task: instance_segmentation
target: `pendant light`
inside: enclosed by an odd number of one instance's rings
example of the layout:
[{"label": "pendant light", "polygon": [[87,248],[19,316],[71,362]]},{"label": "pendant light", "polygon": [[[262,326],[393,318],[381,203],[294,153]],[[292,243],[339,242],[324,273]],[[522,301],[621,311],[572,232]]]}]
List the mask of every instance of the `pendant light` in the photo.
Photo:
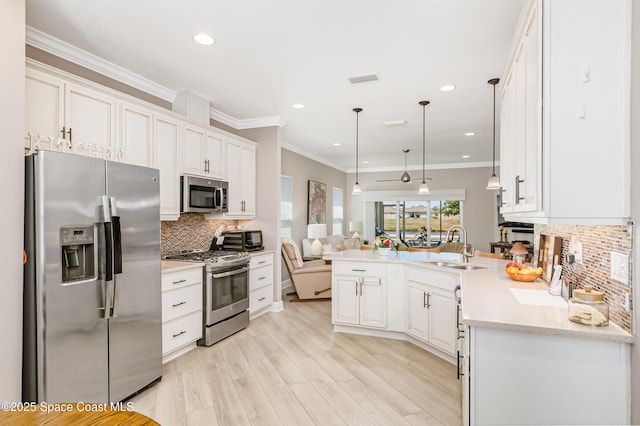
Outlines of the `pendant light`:
[{"label": "pendant light", "polygon": [[362,191],[358,181],[359,176],[358,173],[358,164],[359,160],[358,155],[358,128],[359,120],[358,122],[359,114],[362,110],[362,108],[353,108],[353,110],[356,114],[356,180],[354,185],[353,186],[352,193],[353,195],[357,195],[361,194]]},{"label": "pendant light", "polygon": [[495,155],[496,157],[495,149],[496,145],[495,138],[495,127],[496,121],[495,117],[496,103],[496,90],[495,86],[498,84],[499,80],[498,78],[492,78],[487,83],[493,86],[493,147],[493,163],[492,174],[488,181],[487,190],[495,190],[501,187],[499,178],[495,175]]},{"label": "pendant light", "polygon": [[422,182],[419,188],[418,194],[430,194],[430,190],[425,178],[425,157],[426,159],[425,148],[426,144],[425,139],[425,115],[426,107],[431,101],[420,101],[419,103],[423,108],[423,153],[422,176]]}]

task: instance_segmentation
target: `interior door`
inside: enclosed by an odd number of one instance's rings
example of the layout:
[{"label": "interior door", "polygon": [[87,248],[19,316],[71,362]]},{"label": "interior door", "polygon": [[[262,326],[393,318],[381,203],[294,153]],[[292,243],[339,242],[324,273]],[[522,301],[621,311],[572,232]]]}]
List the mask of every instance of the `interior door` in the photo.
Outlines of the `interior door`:
[{"label": "interior door", "polygon": [[[158,170],[114,162],[107,162],[107,193],[115,204],[115,210],[112,204],[112,216],[119,217],[121,232],[121,274],[114,263],[114,300],[112,317],[109,321],[109,357],[110,401],[121,401],[162,376],[162,365],[160,238],[160,203]],[[117,222],[112,218],[115,232]]]}]

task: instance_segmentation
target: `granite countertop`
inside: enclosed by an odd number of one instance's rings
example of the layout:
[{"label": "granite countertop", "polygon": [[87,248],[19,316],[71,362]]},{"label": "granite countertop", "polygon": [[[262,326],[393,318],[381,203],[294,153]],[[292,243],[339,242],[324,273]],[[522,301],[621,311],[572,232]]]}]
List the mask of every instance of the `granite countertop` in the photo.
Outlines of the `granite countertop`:
[{"label": "granite countertop", "polygon": [[472,326],[509,330],[521,332],[587,338],[633,343],[634,337],[613,322],[604,327],[593,327],[574,323],[568,320],[568,310],[566,302],[559,296],[553,296],[548,293],[548,284],[541,280],[530,283],[512,281],[504,271],[505,260],[475,257],[470,259],[470,263],[484,268],[467,271],[446,268],[427,263],[434,260],[460,261],[462,256],[452,253],[409,252],[393,252],[388,256],[380,256],[369,250],[347,250],[324,257],[335,262],[345,261],[399,263],[437,271],[458,274],[461,282],[462,308],[462,322]]}]

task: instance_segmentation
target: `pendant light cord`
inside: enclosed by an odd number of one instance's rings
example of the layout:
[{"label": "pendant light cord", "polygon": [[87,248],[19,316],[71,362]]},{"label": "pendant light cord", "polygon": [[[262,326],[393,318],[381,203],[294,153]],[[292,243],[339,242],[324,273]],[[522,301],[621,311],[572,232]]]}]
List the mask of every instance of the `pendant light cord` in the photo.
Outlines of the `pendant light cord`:
[{"label": "pendant light cord", "polygon": [[495,118],[496,104],[496,86],[497,85],[493,84],[493,135],[493,162],[492,173],[494,177],[495,175],[495,145],[496,147],[495,140],[495,128],[496,122]]},{"label": "pendant light cord", "polygon": [[422,179],[422,183],[425,183],[425,167],[426,157],[425,150],[426,152],[425,131],[425,118],[426,112],[425,114],[426,109],[426,105],[423,105],[423,136],[423,150]]}]

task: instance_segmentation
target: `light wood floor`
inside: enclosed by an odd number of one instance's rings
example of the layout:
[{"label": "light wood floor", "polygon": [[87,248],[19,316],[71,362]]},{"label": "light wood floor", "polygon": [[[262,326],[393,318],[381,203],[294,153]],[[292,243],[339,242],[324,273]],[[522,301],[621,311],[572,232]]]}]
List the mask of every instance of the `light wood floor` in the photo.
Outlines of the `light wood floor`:
[{"label": "light wood floor", "polygon": [[461,425],[461,389],[454,366],[407,342],[332,332],[331,303],[326,301],[295,303],[285,302],[285,310],[279,313],[267,313],[252,321],[248,328],[208,348],[200,347],[164,365],[164,374],[161,382],[132,399],[135,410],[152,418],[162,425],[236,425],[252,424],[273,425],[338,425],[342,424],[417,425]]}]

